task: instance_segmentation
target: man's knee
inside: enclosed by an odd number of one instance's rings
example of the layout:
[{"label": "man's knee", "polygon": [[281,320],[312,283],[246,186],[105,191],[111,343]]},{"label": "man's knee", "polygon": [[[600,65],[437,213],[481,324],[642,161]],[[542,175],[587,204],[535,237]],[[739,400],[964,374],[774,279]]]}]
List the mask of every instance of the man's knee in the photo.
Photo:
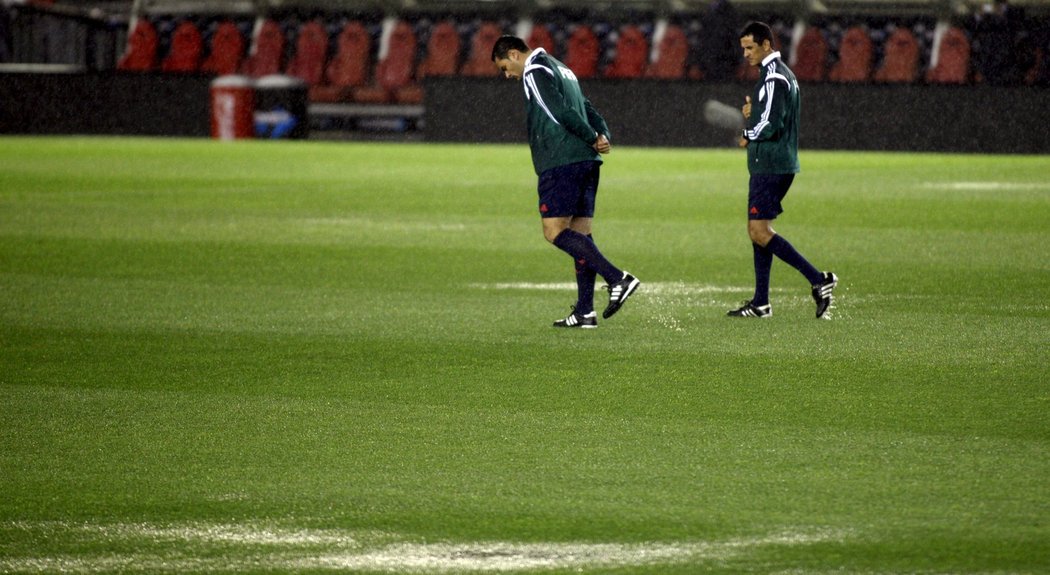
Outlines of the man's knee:
[{"label": "man's knee", "polygon": [[545,226],[543,230],[544,236],[548,242],[553,244],[558,236],[562,233],[569,228],[563,227],[549,226]]},{"label": "man's knee", "polygon": [[775,233],[767,221],[761,220],[750,220],[748,226],[748,231],[750,239],[754,243],[764,247],[772,238]]},{"label": "man's knee", "polygon": [[543,233],[546,240],[553,244],[558,236],[563,232],[570,227],[570,218],[551,218],[543,220]]}]

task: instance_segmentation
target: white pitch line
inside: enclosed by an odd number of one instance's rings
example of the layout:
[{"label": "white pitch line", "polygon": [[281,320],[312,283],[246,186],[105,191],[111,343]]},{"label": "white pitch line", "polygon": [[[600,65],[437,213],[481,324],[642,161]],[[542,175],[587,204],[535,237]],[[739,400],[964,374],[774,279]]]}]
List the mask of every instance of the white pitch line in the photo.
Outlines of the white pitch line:
[{"label": "white pitch line", "polygon": [[984,182],[976,181],[960,181],[956,182],[928,182],[921,185],[925,189],[929,189],[959,191],[1007,191],[1016,190],[1020,191],[1035,190],[1050,190],[1050,183],[1029,183],[988,181]]},{"label": "white pitch line", "polygon": [[[639,292],[657,295],[691,295],[714,294],[729,294],[752,291],[754,286],[734,286],[703,284],[689,284],[682,282],[643,282]],[[557,291],[576,290],[576,283],[564,282],[538,283],[530,282],[508,282],[506,283],[477,283],[469,284],[469,288],[489,290]],[[775,291],[783,288],[774,288]]]},{"label": "white pitch line", "polygon": [[363,531],[294,529],[240,525],[193,523],[178,525],[122,524],[111,525],[19,522],[0,525],[0,531],[12,529],[45,535],[53,546],[66,538],[81,543],[93,537],[112,546],[101,555],[88,554],[0,558],[0,572],[37,573],[49,572],[96,573],[112,571],[185,573],[254,571],[262,568],[279,571],[322,570],[361,570],[391,573],[497,573],[511,571],[583,570],[720,561],[745,556],[756,549],[777,546],[806,546],[822,542],[843,540],[845,535],[830,530],[808,529],[715,541],[624,543],[553,542],[529,543],[498,541],[463,543],[439,542],[421,544],[393,534]]}]

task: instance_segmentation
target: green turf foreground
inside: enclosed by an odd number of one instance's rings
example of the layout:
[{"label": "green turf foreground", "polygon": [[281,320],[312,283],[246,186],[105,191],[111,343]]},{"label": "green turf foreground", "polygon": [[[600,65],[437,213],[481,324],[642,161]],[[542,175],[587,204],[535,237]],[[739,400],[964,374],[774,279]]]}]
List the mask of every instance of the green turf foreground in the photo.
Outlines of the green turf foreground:
[{"label": "green turf foreground", "polygon": [[326,573],[1050,573],[1050,353],[1050,157],[808,153],[776,228],[817,265],[842,276],[832,321],[816,321],[805,281],[784,263],[774,263],[771,320],[732,320],[723,314],[751,295],[751,248],[745,232],[746,164],[739,151],[615,149],[603,170],[595,239],[613,261],[642,278],[642,288],[617,316],[586,332],[550,329],[575,300],[572,261],[542,240],[527,147],[97,139],[5,138],[0,150],[0,573]]}]

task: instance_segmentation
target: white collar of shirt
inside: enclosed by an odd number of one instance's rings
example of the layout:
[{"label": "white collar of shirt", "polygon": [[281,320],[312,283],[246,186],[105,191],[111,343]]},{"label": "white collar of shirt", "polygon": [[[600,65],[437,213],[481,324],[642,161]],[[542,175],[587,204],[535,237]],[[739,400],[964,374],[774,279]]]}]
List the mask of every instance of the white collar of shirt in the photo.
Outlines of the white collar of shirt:
[{"label": "white collar of shirt", "polygon": [[762,60],[761,64],[764,66],[769,64],[772,60],[781,58],[781,53],[778,51],[774,51]]},{"label": "white collar of shirt", "polygon": [[546,53],[544,48],[540,47],[536,47],[532,52],[526,60],[524,64],[527,68],[532,62],[532,60],[542,53]]}]

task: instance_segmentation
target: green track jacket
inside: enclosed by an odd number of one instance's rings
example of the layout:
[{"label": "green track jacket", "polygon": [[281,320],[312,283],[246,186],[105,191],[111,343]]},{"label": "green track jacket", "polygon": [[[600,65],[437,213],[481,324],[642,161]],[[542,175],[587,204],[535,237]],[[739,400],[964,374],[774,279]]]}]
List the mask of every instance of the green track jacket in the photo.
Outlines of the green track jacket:
[{"label": "green track jacket", "polygon": [[760,68],[760,77],[751,96],[751,112],[742,135],[748,142],[748,166],[750,174],[786,174],[799,172],[798,144],[801,96],[798,83],[792,71],[783,63],[779,52],[774,52],[764,59]]},{"label": "green track jacket", "polygon": [[587,99],[583,95],[576,77],[568,67],[545,52],[544,48],[536,48],[526,61],[522,77],[525,92],[528,133],[534,167],[537,174],[554,167],[590,160],[601,162],[601,155],[592,147],[600,133],[611,139],[607,123]]}]

